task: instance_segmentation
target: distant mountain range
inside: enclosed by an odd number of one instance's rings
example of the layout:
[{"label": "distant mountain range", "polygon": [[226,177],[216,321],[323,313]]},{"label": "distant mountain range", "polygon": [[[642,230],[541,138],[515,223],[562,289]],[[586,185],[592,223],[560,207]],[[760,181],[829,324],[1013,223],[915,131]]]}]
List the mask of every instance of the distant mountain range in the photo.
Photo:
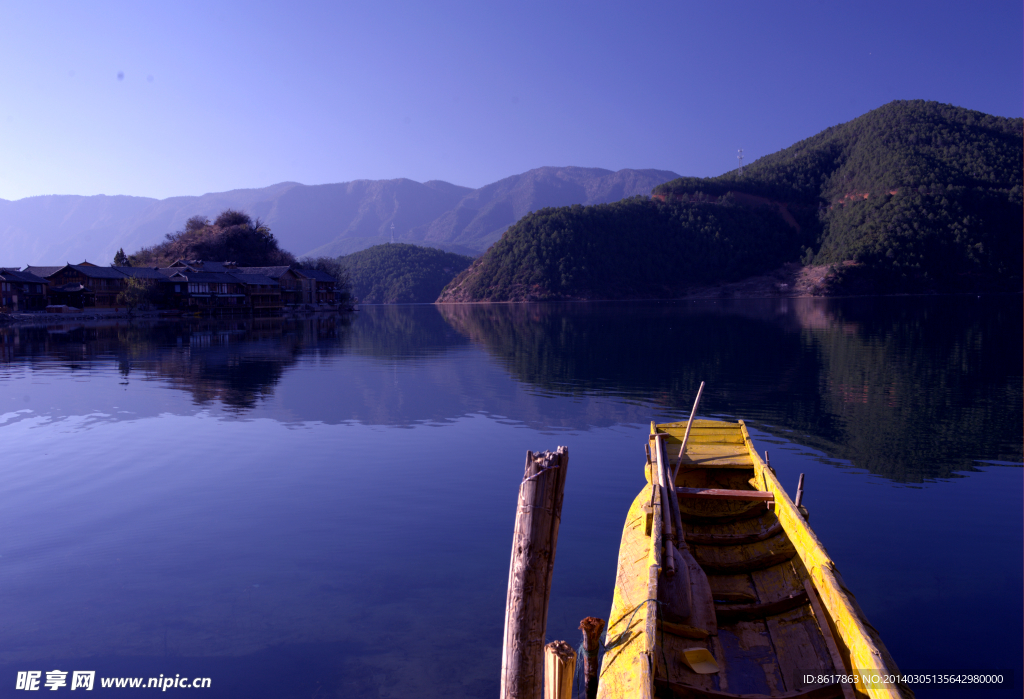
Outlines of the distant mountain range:
[{"label": "distant mountain range", "polygon": [[108,265],[119,248],[129,253],[162,240],[165,234],[180,230],[189,216],[202,215],[213,218],[227,207],[242,210],[267,222],[283,248],[299,256],[349,254],[390,240],[394,225],[394,241],[414,243],[477,256],[498,240],[506,229],[529,212],[547,207],[612,202],[638,194],[649,194],[655,186],[680,177],[671,171],[625,169],[615,172],[598,168],[542,167],[475,189],[436,180],[420,183],[408,179],[366,180],[311,186],[287,181],[267,187],[159,200],[145,197],[52,195],[9,201],[0,199],[0,266],[76,263],[86,260]]}]

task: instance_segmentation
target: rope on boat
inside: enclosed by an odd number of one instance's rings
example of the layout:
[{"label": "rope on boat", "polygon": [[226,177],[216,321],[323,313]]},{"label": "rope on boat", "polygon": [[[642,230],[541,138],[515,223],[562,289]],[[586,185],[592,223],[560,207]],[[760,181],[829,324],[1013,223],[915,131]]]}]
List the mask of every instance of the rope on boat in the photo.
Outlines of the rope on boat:
[{"label": "rope on boat", "polygon": [[[611,642],[607,640],[610,624],[599,639],[599,649],[602,654],[614,647],[628,634],[636,613],[649,601],[659,605],[664,603],[654,598],[648,598],[637,605],[632,611],[624,630],[618,634]],[[578,663],[576,668],[574,678],[574,686],[577,691],[577,697],[584,697],[582,689],[585,685],[585,679],[583,675],[582,663]],[[664,629],[661,626],[661,648],[667,676],[668,669],[667,656],[665,652]],[[582,635],[580,644],[576,647],[577,657],[582,657],[586,650],[585,646],[586,636]]]}]

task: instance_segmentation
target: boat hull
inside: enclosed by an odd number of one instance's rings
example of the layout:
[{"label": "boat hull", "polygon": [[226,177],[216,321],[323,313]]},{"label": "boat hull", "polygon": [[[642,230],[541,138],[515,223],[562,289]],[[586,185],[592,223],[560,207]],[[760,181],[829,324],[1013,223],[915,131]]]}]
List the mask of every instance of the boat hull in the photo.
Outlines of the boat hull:
[{"label": "boat hull", "polygon": [[[677,459],[685,423],[652,425],[652,435],[660,434],[672,467],[678,468],[675,482],[684,541],[678,546],[689,551],[709,583],[715,619],[695,624],[673,614],[674,578],[668,578],[666,554],[673,549],[664,536],[664,519],[672,513],[657,482],[658,469],[649,459],[645,467],[648,483],[631,504],[623,530],[598,696],[606,699],[665,696],[710,697],[913,697],[907,686],[832,682],[806,682],[806,675],[851,675],[853,670],[885,674],[899,671],[807,521],[754,448],[744,423],[698,420],[694,424],[684,457]],[[698,656],[704,649],[712,655],[718,671],[697,664],[694,671],[684,658]]]}]

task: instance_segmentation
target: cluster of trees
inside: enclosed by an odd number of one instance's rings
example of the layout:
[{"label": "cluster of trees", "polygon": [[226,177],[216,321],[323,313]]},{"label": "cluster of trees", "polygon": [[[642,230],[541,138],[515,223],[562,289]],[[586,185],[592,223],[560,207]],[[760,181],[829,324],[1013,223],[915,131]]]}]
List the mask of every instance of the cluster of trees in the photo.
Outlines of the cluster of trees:
[{"label": "cluster of trees", "polygon": [[[190,259],[224,261],[234,261],[240,266],[262,266],[291,265],[297,262],[295,256],[281,248],[267,225],[258,218],[254,219],[244,212],[227,208],[212,223],[205,216],[194,216],[188,219],[183,230],[166,235],[165,241],[157,245],[142,249],[127,257],[128,266],[164,267],[179,259]],[[118,254],[124,262],[125,254],[120,250]]]},{"label": "cluster of trees", "polygon": [[[346,266],[340,262],[340,258],[322,257],[309,257],[298,259],[291,253],[282,249],[267,225],[258,218],[254,219],[244,212],[227,208],[212,223],[204,216],[193,216],[187,220],[184,229],[165,236],[165,241],[127,256],[122,248],[116,253],[112,265],[116,267],[166,267],[180,259],[236,262],[239,267],[288,266],[294,269],[314,269],[328,273],[338,280],[338,288],[343,290],[336,298],[341,307],[351,306],[354,301],[351,281]],[[136,278],[129,278],[117,300],[130,310],[147,301],[153,288]]]},{"label": "cluster of trees", "polygon": [[837,284],[874,292],[996,290],[1021,290],[1022,217],[1022,160],[1024,156],[1024,120],[997,117],[953,106],[920,100],[893,102],[845,124],[838,125],[738,170],[711,179],[681,178],[655,188],[653,195],[679,201],[722,196],[731,191],[752,194],[786,203],[812,235],[801,259],[810,264],[834,264],[850,259],[863,264],[841,270]]},{"label": "cluster of trees", "polygon": [[355,297],[362,303],[433,303],[447,283],[471,264],[474,258],[427,247],[401,243],[389,243],[375,246],[337,259],[336,263],[347,271]]}]

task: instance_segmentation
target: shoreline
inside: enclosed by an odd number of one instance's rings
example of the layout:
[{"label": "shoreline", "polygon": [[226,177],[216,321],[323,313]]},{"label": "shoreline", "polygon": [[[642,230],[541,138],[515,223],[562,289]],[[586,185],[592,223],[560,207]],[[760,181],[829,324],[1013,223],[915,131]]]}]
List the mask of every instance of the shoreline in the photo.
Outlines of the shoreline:
[{"label": "shoreline", "polygon": [[275,316],[256,317],[249,315],[224,317],[175,314],[157,311],[136,312],[130,315],[124,312],[95,312],[63,313],[29,312],[10,314],[0,314],[0,330],[10,327],[29,326],[64,325],[70,323],[101,323],[115,321],[119,322],[150,321],[241,321],[264,320],[287,320],[344,315],[355,313],[356,308],[346,310],[332,309],[285,313]]},{"label": "shoreline", "polygon": [[998,295],[1021,294],[1024,290],[1008,291],[965,291],[852,293],[835,284],[838,271],[857,266],[851,262],[834,265],[805,266],[792,261],[766,273],[734,282],[691,287],[676,295],[657,297],[603,298],[559,297],[541,298],[523,294],[518,298],[506,300],[435,300],[433,305],[547,303],[655,301],[746,299],[777,299],[818,298],[823,299],[884,297]]}]

